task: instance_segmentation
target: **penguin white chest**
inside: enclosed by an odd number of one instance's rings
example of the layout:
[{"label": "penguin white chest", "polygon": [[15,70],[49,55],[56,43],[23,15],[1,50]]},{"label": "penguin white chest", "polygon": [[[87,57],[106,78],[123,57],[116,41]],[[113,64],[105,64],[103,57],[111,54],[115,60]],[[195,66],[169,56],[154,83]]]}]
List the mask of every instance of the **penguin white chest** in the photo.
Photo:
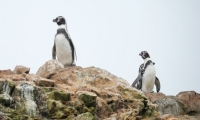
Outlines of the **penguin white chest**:
[{"label": "penguin white chest", "polygon": [[146,67],[148,68],[146,68],[144,73],[142,77],[142,91],[147,92],[152,92],[154,87],[155,79],[156,74],[155,69],[153,65],[154,64],[151,64]]},{"label": "penguin white chest", "polygon": [[56,48],[56,52],[58,60],[64,65],[71,65],[72,63],[72,52],[71,47],[69,42],[65,37],[63,34],[58,34],[57,36],[56,34],[55,40]]}]

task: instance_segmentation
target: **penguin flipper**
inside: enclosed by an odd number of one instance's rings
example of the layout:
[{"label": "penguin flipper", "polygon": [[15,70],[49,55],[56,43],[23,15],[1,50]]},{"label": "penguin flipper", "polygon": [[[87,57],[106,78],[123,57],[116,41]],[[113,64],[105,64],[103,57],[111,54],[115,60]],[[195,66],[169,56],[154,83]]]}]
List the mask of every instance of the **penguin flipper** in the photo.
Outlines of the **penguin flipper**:
[{"label": "penguin flipper", "polygon": [[140,90],[142,86],[142,77],[140,72],[138,75],[138,76],[132,84],[132,88],[133,87],[137,89]]},{"label": "penguin flipper", "polygon": [[157,92],[159,92],[161,87],[159,79],[156,77],[155,80],[155,84]]},{"label": "penguin flipper", "polygon": [[[72,40],[69,34],[69,35],[67,30],[64,32],[66,39],[68,39],[70,44],[72,48],[72,51],[73,53],[72,53],[73,55],[72,56],[73,56],[72,64],[71,65],[74,65],[74,61],[75,61],[75,59],[77,60],[76,50],[75,50],[75,47]],[[75,58],[76,57],[76,58]]]},{"label": "penguin flipper", "polygon": [[138,84],[139,80],[138,81],[138,77],[137,77],[134,82],[133,82],[131,86],[135,88],[137,88],[136,84]]},{"label": "penguin flipper", "polygon": [[140,72],[138,76],[138,83],[139,81],[138,85],[138,89],[141,89],[142,87],[142,73]]},{"label": "penguin flipper", "polygon": [[56,51],[55,42],[52,49],[52,59],[56,59]]}]

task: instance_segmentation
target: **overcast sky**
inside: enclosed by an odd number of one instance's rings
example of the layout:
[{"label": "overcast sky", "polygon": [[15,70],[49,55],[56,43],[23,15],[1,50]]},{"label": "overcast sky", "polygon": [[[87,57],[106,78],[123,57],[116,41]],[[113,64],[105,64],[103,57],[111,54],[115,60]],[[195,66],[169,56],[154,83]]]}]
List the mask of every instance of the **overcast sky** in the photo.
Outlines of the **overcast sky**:
[{"label": "overcast sky", "polygon": [[138,54],[144,50],[148,51],[153,62],[155,62],[156,73],[161,83],[161,92],[167,95],[175,95],[182,91],[188,91],[193,90],[200,93],[200,46],[200,0],[194,0],[122,0],[53,0],[39,0],[29,1],[25,0],[9,1],[5,0],[0,2],[0,16],[1,20],[0,25],[0,55],[0,70],[13,69],[17,65],[23,65],[31,68],[31,73],[36,73],[39,68],[47,61],[51,59],[51,55],[55,34],[57,29],[57,25],[51,21],[58,16],[64,16],[67,21],[68,31],[73,41],[76,48],[78,60],[76,61],[77,66],[87,67],[92,66],[98,67],[106,70],[119,77],[123,78],[132,84],[138,74],[138,69],[143,60]]}]

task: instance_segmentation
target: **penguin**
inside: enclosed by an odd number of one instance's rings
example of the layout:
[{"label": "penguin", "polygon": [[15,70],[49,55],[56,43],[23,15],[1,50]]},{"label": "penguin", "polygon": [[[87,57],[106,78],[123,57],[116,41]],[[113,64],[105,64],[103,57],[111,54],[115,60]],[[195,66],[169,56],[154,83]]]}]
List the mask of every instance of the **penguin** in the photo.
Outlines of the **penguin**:
[{"label": "penguin", "polygon": [[52,51],[52,58],[55,59],[56,59],[56,54],[58,59],[64,66],[74,66],[76,65],[75,60],[75,56],[77,59],[76,54],[75,47],[69,34],[68,34],[66,22],[65,18],[61,16],[56,17],[58,18],[53,19],[53,22],[56,22],[58,26],[57,32],[55,36],[54,43]]},{"label": "penguin", "polygon": [[155,63],[151,61],[149,53],[146,51],[142,51],[139,55],[143,58],[144,62],[144,63],[140,65],[139,69],[139,73],[137,78],[135,80],[132,85],[132,87],[134,87],[140,90],[140,89],[144,92],[153,92],[154,84],[156,85],[156,91],[159,92],[160,90],[160,82],[158,78],[156,76],[156,72],[154,66]]}]

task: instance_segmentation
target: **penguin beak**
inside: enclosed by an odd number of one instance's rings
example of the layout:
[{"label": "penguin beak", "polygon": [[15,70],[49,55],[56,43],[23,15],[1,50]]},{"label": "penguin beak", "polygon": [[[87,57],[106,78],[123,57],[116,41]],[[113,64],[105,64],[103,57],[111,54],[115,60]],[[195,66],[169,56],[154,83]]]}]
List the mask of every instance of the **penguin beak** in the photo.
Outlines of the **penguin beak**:
[{"label": "penguin beak", "polygon": [[139,53],[139,56],[142,56],[142,53]]},{"label": "penguin beak", "polygon": [[58,18],[57,21],[57,23],[60,22],[61,18]]},{"label": "penguin beak", "polygon": [[61,19],[59,18],[55,19],[53,19],[53,22],[58,22],[56,23],[60,22]]}]

